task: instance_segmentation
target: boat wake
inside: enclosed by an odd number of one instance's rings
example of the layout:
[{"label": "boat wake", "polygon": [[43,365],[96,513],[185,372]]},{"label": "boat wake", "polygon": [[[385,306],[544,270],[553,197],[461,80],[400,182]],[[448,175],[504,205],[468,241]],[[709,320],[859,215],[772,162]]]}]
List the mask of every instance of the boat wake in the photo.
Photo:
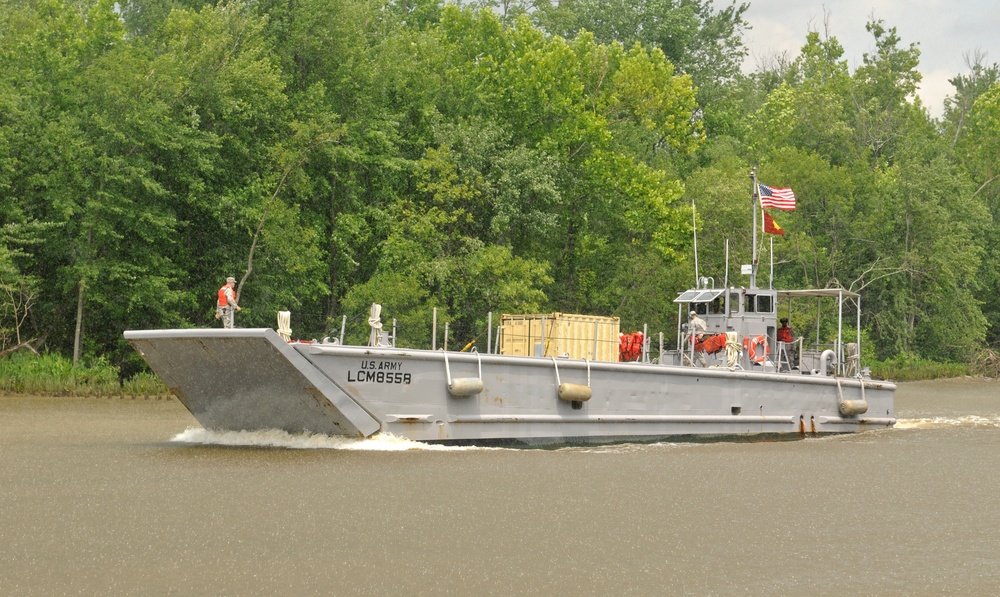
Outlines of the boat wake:
[{"label": "boat wake", "polygon": [[281,430],[245,431],[222,431],[191,427],[170,440],[175,443],[239,447],[260,447],[311,450],[398,451],[416,450],[435,451],[455,451],[488,449],[464,446],[449,446],[423,443],[388,434],[377,434],[365,439],[360,439],[304,433],[300,434],[291,434]]},{"label": "boat wake", "polygon": [[[262,448],[276,448],[300,450],[332,450],[386,452],[399,451],[471,451],[524,450],[529,448],[487,446],[430,444],[411,440],[388,433],[378,433],[366,439],[360,439],[309,433],[293,434],[280,430],[237,431],[212,430],[199,427],[190,427],[170,439],[171,443],[197,445]],[[647,451],[652,448],[676,448],[679,444],[663,442],[659,443],[631,443],[585,446],[569,446],[555,447],[554,452],[621,453],[639,451]]]},{"label": "boat wake", "polygon": [[972,428],[986,429],[993,428],[1000,428],[1000,415],[983,416],[979,415],[967,415],[958,417],[932,417],[905,419],[898,419],[895,425],[895,429],[939,429]]}]

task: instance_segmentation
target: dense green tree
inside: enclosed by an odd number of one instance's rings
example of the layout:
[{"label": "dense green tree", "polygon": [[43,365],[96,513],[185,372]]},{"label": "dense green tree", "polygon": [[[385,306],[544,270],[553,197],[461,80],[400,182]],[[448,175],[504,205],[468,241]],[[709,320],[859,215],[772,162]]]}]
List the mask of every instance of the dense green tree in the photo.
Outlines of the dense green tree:
[{"label": "dense green tree", "polygon": [[[571,2],[553,2],[549,0],[536,0],[532,17],[545,31],[568,38],[574,38],[582,31],[591,31],[598,43],[609,45],[616,41],[629,48],[637,43],[647,48],[658,48],[679,72],[690,76],[696,88],[699,107],[725,102],[731,85],[739,77],[742,64],[748,52],[743,42],[743,34],[749,27],[743,16],[750,5],[744,2],[734,2],[717,10],[712,0],[577,0]],[[704,109],[700,114],[708,121],[710,130],[723,129],[729,124],[715,118],[716,112]]]},{"label": "dense green tree", "polygon": [[[287,287],[292,278],[313,279],[317,255],[310,256],[308,230],[295,218],[280,218],[291,206],[267,203],[283,170],[274,141],[286,131],[282,83],[260,42],[261,20],[250,16],[238,2],[200,11],[174,10],[154,35],[126,39],[112,2],[95,2],[85,13],[51,1],[10,17],[20,19],[10,36],[26,32],[22,46],[2,57],[12,71],[38,78],[42,85],[31,87],[13,137],[33,140],[16,153],[25,158],[10,179],[10,198],[17,207],[7,213],[21,220],[53,223],[35,252],[37,276],[45,280],[36,310],[52,329],[38,331],[55,347],[74,345],[77,354],[120,345],[122,328],[210,321],[213,292],[224,276],[247,262],[251,235],[264,210],[273,209],[272,223],[284,223],[280,235],[267,228],[260,242],[270,245],[256,268],[271,288]],[[305,283],[298,290],[307,296],[312,285]],[[282,239],[284,235],[296,238],[294,246]],[[76,325],[54,325],[65,320]]]},{"label": "dense green tree", "polygon": [[[589,35],[572,43],[544,37],[523,18],[508,27],[493,12],[447,7],[438,26],[423,28],[410,38],[416,61],[407,65],[423,75],[420,81],[402,77],[406,87],[393,94],[431,103],[418,118],[400,123],[414,133],[431,136],[412,164],[413,182],[408,198],[381,202],[386,228],[364,235],[378,265],[370,280],[399,279],[399,272],[408,272],[408,285],[421,284],[426,301],[447,313],[458,333],[474,336],[482,328],[484,312],[491,305],[469,293],[469,288],[501,300],[492,309],[515,311],[530,307],[611,310],[606,286],[584,281],[607,274],[606,265],[622,269],[626,251],[654,251],[662,261],[677,242],[675,217],[667,206],[680,192],[659,173],[615,150],[615,131],[630,127],[672,151],[687,152],[702,139],[690,117],[694,107],[689,82],[675,76],[662,54],[597,45]],[[369,285],[354,287],[345,298],[345,304],[357,305],[356,295],[370,295]],[[539,284],[544,285],[551,303],[542,305]],[[609,185],[612,180],[634,180],[632,185]],[[581,295],[572,290],[585,286],[590,290]],[[492,263],[486,271],[477,262]]]},{"label": "dense green tree", "polygon": [[[996,67],[973,59],[936,123],[916,96],[920,53],[880,20],[868,24],[875,48],[852,73],[837,38],[811,31],[798,55],[775,58],[754,73],[741,75],[746,4],[694,0],[546,1],[328,0],[205,1],[201,0],[0,0],[0,343],[39,338],[48,348],[85,358],[108,353],[129,372],[140,364],[120,336],[127,328],[213,325],[214,293],[227,274],[240,278],[241,325],[272,325],[275,310],[293,310],[293,328],[304,337],[338,333],[346,315],[348,340],[363,341],[370,303],[382,302],[384,323],[395,319],[401,343],[429,344],[433,311],[450,327],[449,347],[483,346],[488,313],[561,311],[621,315],[624,329],[672,330],[678,310],[672,298],[699,275],[736,286],[747,284],[738,267],[750,261],[753,214],[748,173],[757,166],[761,182],[795,188],[798,210],[776,214],[786,236],[758,236],[761,284],[844,287],[864,292],[865,333],[880,358],[903,354],[954,360],[1000,338],[1000,279],[993,266],[998,256],[1000,99]],[[800,323],[815,317],[810,304],[791,314]],[[693,254],[692,226],[698,231],[698,255]]]},{"label": "dense green tree", "polygon": [[1000,66],[996,62],[989,66],[985,62],[986,58],[983,53],[978,51],[966,55],[966,63],[969,69],[968,73],[960,73],[948,81],[955,89],[954,95],[946,98],[944,102],[944,115],[942,121],[942,127],[944,131],[950,138],[953,146],[957,143],[965,131],[964,127],[968,117],[977,99],[1000,80]]},{"label": "dense green tree", "polygon": [[982,205],[989,215],[987,226],[977,246],[981,246],[985,251],[983,266],[977,277],[982,281],[984,291],[981,299],[984,303],[984,311],[989,319],[988,339],[992,346],[1000,345],[1000,276],[996,264],[1000,258],[1000,172],[1000,105],[1000,83],[994,82],[988,89],[980,94],[966,117],[963,132],[957,139],[956,152],[961,163],[972,179],[974,189],[971,193],[977,204]]},{"label": "dense green tree", "polygon": [[868,22],[866,29],[874,36],[875,52],[863,55],[863,63],[854,74],[854,121],[853,126],[859,150],[874,160],[884,157],[891,161],[898,145],[897,141],[904,136],[913,106],[907,101],[915,92],[922,77],[918,70],[920,52],[915,43],[906,48],[899,48],[900,40],[895,28],[887,28],[881,20]]},{"label": "dense green tree", "polygon": [[752,126],[749,142],[759,160],[766,160],[766,152],[784,146],[793,146],[819,154],[834,163],[843,164],[849,161],[854,154],[851,139],[852,130],[847,110],[848,98],[852,88],[847,64],[843,57],[843,48],[835,38],[822,39],[817,32],[810,32],[799,56],[792,63],[782,83],[771,93],[751,120]]}]

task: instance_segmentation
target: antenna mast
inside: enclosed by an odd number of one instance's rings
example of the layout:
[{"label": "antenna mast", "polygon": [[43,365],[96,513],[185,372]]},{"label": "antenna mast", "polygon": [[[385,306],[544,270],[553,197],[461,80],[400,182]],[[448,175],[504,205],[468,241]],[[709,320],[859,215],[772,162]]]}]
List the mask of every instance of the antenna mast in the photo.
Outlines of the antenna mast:
[{"label": "antenna mast", "polygon": [[697,240],[696,217],[696,213],[694,200],[692,198],[692,218],[693,240],[694,259],[695,271],[695,288],[699,288],[699,272],[698,261]]}]

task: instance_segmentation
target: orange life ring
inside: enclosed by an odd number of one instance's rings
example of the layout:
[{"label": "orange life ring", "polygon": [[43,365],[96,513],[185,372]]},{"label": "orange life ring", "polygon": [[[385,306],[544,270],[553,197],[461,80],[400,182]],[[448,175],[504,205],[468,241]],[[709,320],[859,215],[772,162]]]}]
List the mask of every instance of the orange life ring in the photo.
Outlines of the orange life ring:
[{"label": "orange life ring", "polygon": [[749,357],[751,361],[761,364],[764,362],[769,352],[769,346],[766,336],[761,335],[751,339],[749,343]]}]

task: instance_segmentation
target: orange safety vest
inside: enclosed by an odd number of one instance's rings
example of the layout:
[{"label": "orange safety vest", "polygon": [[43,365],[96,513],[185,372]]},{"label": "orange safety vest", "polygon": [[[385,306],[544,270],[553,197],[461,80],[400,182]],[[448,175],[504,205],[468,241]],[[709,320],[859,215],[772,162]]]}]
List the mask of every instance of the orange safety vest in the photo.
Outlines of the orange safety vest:
[{"label": "orange safety vest", "polygon": [[225,285],[219,289],[218,294],[218,305],[221,307],[227,307],[228,303],[225,291],[227,290]]},{"label": "orange safety vest", "polygon": [[722,334],[715,334],[704,339],[704,341],[695,345],[695,351],[703,351],[709,354],[714,354],[725,348],[726,344],[726,336],[723,332]]},{"label": "orange safety vest", "polygon": [[642,353],[642,349],[644,341],[644,334],[640,331],[630,333],[620,333],[620,346],[619,361],[624,362],[637,360]]}]

